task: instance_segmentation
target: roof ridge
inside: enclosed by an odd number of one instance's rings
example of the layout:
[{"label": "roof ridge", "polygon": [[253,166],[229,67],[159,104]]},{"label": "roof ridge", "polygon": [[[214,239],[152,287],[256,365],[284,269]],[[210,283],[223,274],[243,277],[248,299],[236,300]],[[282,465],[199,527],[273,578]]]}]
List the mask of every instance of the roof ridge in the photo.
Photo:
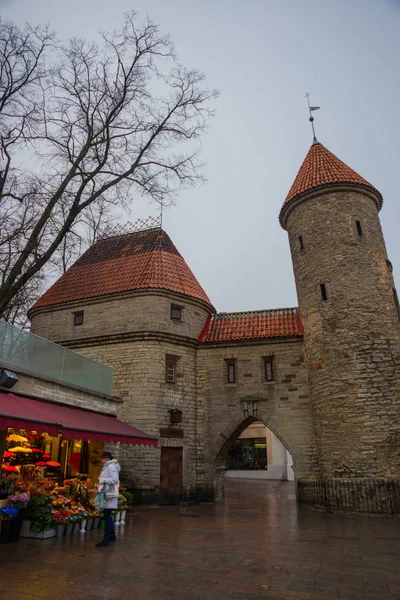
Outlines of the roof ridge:
[{"label": "roof ridge", "polygon": [[249,311],[229,312],[222,312],[214,314],[213,317],[214,320],[219,319],[240,317],[243,316],[266,316],[274,314],[295,314],[297,310],[297,307],[291,307],[289,308],[283,308],[265,309]]}]

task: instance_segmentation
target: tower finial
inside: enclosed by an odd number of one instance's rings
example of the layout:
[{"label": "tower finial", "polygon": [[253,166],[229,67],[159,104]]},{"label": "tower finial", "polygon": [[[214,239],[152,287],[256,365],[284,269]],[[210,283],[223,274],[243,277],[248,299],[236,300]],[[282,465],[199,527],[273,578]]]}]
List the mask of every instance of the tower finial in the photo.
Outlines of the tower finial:
[{"label": "tower finial", "polygon": [[318,106],[310,106],[309,98],[310,94],[308,91],[305,96],[307,98],[309,113],[309,120],[311,123],[313,134],[313,143],[315,143],[318,141],[316,137],[314,125],[314,118],[311,113],[312,113],[312,111],[318,110],[321,108]]}]

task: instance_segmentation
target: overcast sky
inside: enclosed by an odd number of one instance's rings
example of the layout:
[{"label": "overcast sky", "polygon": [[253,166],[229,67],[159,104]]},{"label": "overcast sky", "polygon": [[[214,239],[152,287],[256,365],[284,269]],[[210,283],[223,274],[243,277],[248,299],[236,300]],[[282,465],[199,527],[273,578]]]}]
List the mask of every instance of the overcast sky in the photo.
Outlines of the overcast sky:
[{"label": "overcast sky", "polygon": [[[287,235],[280,227],[278,217],[280,208],[312,141],[305,95],[310,90],[312,104],[322,106],[315,116],[317,137],[325,146],[382,192],[385,201],[381,217],[389,255],[400,288],[399,114],[400,110],[400,0],[135,0],[0,0],[1,13],[5,18],[22,25],[26,21],[35,24],[49,22],[63,41],[74,35],[94,39],[97,31],[117,28],[122,24],[123,12],[134,9],[159,24],[163,32],[171,34],[181,62],[187,67],[199,69],[207,75],[209,86],[219,88],[221,92],[211,130],[203,140],[203,156],[207,181],[206,185],[182,193],[176,206],[165,214],[164,227],[219,311],[237,311],[295,306],[297,302]],[[157,214],[158,207],[142,202],[133,213],[133,219]]]}]

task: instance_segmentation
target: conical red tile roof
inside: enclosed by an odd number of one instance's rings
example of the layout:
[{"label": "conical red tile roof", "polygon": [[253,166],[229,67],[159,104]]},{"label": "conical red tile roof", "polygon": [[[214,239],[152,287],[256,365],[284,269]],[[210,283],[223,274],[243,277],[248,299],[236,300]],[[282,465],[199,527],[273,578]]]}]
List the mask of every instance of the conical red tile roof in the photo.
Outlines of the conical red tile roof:
[{"label": "conical red tile roof", "polygon": [[158,228],[101,240],[91,246],[65,274],[38,300],[32,308],[36,308],[136,290],[155,289],[164,289],[204,301],[212,307],[211,302],[169,237],[162,229]]},{"label": "conical red tile roof", "polygon": [[319,142],[314,142],[302,164],[283,205],[280,215],[280,221],[283,226],[282,218],[284,210],[289,203],[304,193],[327,185],[340,184],[349,184],[360,185],[374,191],[377,196],[380,208],[382,204],[382,196],[371,184],[344,163]]}]

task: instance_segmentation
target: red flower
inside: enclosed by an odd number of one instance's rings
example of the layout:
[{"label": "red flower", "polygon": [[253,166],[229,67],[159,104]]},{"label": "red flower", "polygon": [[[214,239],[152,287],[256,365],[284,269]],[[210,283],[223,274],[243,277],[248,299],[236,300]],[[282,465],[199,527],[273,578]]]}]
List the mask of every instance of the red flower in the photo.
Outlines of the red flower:
[{"label": "red flower", "polygon": [[32,453],[39,453],[43,455],[44,454],[43,450],[36,448],[31,448]]},{"label": "red flower", "polygon": [[18,469],[14,466],[8,465],[2,465],[2,469],[4,472],[13,473],[19,473]]},{"label": "red flower", "polygon": [[3,458],[14,458],[16,455],[16,453],[8,451],[5,451],[3,456],[5,457]]},{"label": "red flower", "polygon": [[51,459],[51,455],[46,453],[43,453],[41,458],[44,460],[49,460]]},{"label": "red flower", "polygon": [[61,464],[57,462],[53,461],[39,461],[35,463],[36,466],[41,467],[50,467],[57,468],[61,466]]}]

